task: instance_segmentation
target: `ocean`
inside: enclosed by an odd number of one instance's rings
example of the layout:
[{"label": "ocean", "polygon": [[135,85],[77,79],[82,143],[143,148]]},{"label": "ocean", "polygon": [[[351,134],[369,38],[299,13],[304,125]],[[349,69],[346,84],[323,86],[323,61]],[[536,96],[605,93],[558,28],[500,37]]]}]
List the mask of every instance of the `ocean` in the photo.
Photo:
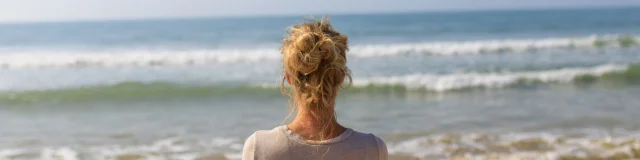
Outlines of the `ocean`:
[{"label": "ocean", "polygon": [[[516,160],[613,159],[640,158],[640,61],[640,8],[631,8],[479,11],[343,15],[330,16],[334,28],[349,36],[348,65],[352,71],[353,85],[340,93],[336,106],[340,123],[359,131],[377,134],[385,141],[392,159],[495,159]],[[209,18],[25,23],[0,23],[0,160],[181,160],[240,159],[244,139],[257,130],[271,129],[284,123],[290,110],[287,106],[288,98],[280,93],[279,86],[282,78],[279,46],[288,26],[305,20],[305,16]]]}]

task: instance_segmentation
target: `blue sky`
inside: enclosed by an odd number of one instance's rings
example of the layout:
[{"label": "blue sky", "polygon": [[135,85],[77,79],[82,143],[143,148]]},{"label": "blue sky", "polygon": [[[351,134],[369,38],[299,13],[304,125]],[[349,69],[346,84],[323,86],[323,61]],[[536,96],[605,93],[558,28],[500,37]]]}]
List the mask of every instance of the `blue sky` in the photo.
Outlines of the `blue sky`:
[{"label": "blue sky", "polygon": [[33,21],[62,21],[85,20],[114,19],[163,18],[208,17],[283,15],[339,14],[358,13],[395,12],[432,11],[465,10],[478,10],[536,8],[570,8],[595,7],[640,6],[640,0],[0,0],[0,22]]}]

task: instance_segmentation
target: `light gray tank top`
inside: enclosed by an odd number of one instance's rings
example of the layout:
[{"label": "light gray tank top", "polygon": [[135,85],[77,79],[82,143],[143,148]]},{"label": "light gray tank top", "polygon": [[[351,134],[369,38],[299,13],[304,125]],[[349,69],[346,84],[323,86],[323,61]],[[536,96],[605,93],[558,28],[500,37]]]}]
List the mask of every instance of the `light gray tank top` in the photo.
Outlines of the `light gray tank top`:
[{"label": "light gray tank top", "polygon": [[318,160],[322,159],[327,160],[387,160],[388,155],[386,146],[382,140],[373,134],[367,134],[355,131],[349,128],[343,133],[337,137],[322,141],[316,141],[306,140],[300,136],[294,133],[285,126],[280,126],[270,130],[264,130],[258,131],[253,134],[246,140],[243,152],[243,160]]}]

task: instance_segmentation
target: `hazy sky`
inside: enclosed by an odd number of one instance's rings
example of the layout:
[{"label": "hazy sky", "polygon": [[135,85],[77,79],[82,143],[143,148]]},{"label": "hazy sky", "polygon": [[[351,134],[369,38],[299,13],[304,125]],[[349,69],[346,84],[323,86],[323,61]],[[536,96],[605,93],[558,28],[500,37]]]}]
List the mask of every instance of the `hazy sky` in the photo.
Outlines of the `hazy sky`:
[{"label": "hazy sky", "polygon": [[62,21],[96,19],[120,19],[153,18],[194,17],[214,17],[268,15],[284,15],[297,14],[301,15],[386,12],[429,11],[456,10],[516,9],[521,8],[547,8],[617,6],[640,6],[640,0],[0,0],[0,22],[23,21]]}]

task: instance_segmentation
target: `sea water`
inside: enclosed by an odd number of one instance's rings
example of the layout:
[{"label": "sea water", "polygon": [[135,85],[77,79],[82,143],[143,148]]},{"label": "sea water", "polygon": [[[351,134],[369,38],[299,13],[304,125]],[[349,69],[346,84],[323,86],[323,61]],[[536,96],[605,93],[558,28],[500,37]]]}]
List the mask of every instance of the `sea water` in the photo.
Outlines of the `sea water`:
[{"label": "sea water", "polygon": [[[336,106],[340,123],[360,131],[372,133],[384,138],[392,159],[613,159],[640,158],[640,8],[615,8],[610,9],[527,10],[343,15],[330,16],[334,27],[349,37],[348,65],[353,75],[353,84],[340,93]],[[256,130],[273,128],[286,123],[288,98],[280,93],[282,63],[279,46],[288,26],[305,20],[304,16],[279,17],[171,19],[0,24],[0,160],[20,160],[181,159],[239,159],[245,138]]]}]

